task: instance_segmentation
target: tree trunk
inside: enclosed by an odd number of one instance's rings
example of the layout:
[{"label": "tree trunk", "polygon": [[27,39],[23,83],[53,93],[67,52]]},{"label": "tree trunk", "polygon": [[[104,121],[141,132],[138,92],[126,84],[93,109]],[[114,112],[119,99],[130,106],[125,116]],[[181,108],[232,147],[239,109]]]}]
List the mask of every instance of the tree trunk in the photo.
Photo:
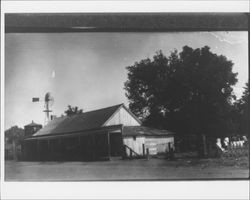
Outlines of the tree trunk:
[{"label": "tree trunk", "polygon": [[202,134],[202,138],[203,148],[203,153],[204,157],[207,157],[207,153],[208,155],[207,150],[207,142],[206,135],[204,134]]},{"label": "tree trunk", "polygon": [[198,148],[198,153],[199,157],[203,158],[207,156],[207,150],[206,135],[204,134],[202,134],[198,136],[198,146],[197,144]]}]

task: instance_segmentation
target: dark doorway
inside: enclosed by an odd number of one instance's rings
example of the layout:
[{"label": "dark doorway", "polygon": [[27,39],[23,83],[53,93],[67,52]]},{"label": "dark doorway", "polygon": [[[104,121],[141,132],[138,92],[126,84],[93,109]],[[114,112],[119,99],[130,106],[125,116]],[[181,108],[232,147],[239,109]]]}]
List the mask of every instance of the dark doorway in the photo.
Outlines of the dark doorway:
[{"label": "dark doorway", "polygon": [[38,159],[41,161],[47,161],[49,160],[49,156],[47,155],[51,155],[49,153],[49,145],[48,140],[39,140],[38,143],[38,147],[39,145],[38,150],[39,148],[38,153]]},{"label": "dark doorway", "polygon": [[120,132],[116,132],[112,133],[108,133],[111,135],[109,135],[110,139],[110,153],[111,157],[115,157],[122,156],[122,148],[123,144],[122,140],[122,136]]}]

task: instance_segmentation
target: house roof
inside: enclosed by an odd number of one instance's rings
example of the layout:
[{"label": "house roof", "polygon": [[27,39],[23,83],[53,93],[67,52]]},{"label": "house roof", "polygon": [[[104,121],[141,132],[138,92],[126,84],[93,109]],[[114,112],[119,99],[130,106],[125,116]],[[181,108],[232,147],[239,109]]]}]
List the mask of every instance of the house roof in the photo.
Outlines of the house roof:
[{"label": "house roof", "polygon": [[120,107],[126,107],[122,104],[118,104],[118,105],[113,106],[83,113],[70,116],[65,116],[56,118],[51,121],[45,126],[33,135],[34,136],[52,135],[57,134],[62,134],[67,133],[84,131],[99,128],[101,128]]},{"label": "house roof", "polygon": [[169,135],[170,136],[175,134],[176,133],[166,130],[161,130],[147,127],[141,126],[124,126],[123,129],[123,135],[126,136],[165,136]]}]

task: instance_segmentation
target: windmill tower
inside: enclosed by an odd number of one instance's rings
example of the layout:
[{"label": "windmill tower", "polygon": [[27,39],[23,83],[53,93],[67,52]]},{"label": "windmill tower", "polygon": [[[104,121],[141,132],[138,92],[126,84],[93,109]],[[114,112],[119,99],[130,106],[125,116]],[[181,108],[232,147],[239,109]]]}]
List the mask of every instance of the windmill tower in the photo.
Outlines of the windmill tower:
[{"label": "windmill tower", "polygon": [[42,111],[45,112],[45,125],[49,122],[50,118],[50,112],[52,112],[51,107],[52,106],[54,102],[54,98],[52,96],[50,92],[48,92],[45,94],[44,101],[44,108],[46,109]]}]

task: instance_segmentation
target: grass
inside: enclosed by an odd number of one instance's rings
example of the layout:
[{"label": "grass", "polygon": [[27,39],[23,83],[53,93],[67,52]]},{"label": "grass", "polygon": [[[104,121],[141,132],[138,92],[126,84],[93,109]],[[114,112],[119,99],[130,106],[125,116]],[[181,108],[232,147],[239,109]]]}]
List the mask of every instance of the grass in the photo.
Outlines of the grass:
[{"label": "grass", "polygon": [[169,162],[168,165],[172,165],[178,167],[184,166],[189,167],[198,167],[205,168],[214,167],[218,168],[229,167],[247,169],[249,169],[249,146],[247,145],[243,147],[233,148],[229,148],[226,152],[222,153],[220,157],[216,157],[198,158],[198,156],[197,152],[176,153],[176,162]]},{"label": "grass", "polygon": [[197,160],[192,164],[199,164],[204,165],[204,167],[212,166],[217,167],[223,167],[228,166],[226,167],[244,168],[249,169],[249,146],[247,145],[243,146],[245,147],[231,148],[227,149],[227,151],[221,154],[221,156],[217,158],[210,158]]},{"label": "grass", "polygon": [[231,166],[245,167],[249,168],[249,145],[245,145],[244,147],[234,148],[229,148],[226,152],[222,154],[221,159],[220,157],[221,163],[222,165]]}]

